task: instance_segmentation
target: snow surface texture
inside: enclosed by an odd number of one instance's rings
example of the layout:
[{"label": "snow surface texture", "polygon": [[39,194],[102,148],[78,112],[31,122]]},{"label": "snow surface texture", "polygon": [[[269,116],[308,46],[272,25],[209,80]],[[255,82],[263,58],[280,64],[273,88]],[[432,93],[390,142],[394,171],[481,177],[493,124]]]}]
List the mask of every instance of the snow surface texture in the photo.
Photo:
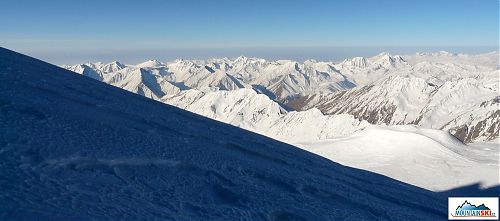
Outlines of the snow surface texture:
[{"label": "snow surface texture", "polygon": [[499,185],[498,145],[494,145],[484,148],[469,148],[448,133],[439,130],[423,129],[408,125],[400,126],[372,126],[345,138],[319,141],[299,144],[307,150],[342,164],[375,172],[409,183],[436,191],[445,190],[453,187],[471,184],[480,181],[484,187]]},{"label": "snow surface texture", "polygon": [[[200,109],[198,105],[213,101],[210,105],[221,106],[216,102],[234,103],[253,95],[247,91],[251,89],[267,96],[270,100],[259,98],[252,102],[238,105],[243,109],[256,110],[264,106],[271,107],[285,104],[298,111],[316,108],[327,115],[342,114],[353,115],[358,122],[348,122],[348,124],[362,124],[363,119],[372,124],[414,124],[435,129],[447,130],[464,142],[489,141],[497,138],[500,130],[498,52],[477,55],[455,54],[444,52],[436,52],[402,56],[385,53],[369,58],[357,57],[337,63],[308,60],[302,63],[288,60],[268,61],[257,58],[239,57],[235,59],[179,60],[163,63],[154,59],[135,65],[125,65],[118,62],[105,63],[90,63],[64,67],[68,69],[130,91],[193,111],[206,116],[256,131],[275,137],[272,129],[263,132],[259,126],[273,124],[284,112],[266,109],[264,112],[212,111],[205,108]],[[334,138],[346,134],[337,130],[319,125],[308,139],[321,139]],[[296,135],[302,131],[289,131],[289,135],[281,133],[277,138],[296,141]],[[355,132],[365,126],[348,129]],[[208,93],[215,91],[232,91],[219,93]],[[263,115],[256,120],[253,115]],[[267,113],[271,113],[268,119],[264,119]],[[205,101],[197,102],[198,97]],[[231,93],[242,89],[246,91]],[[306,116],[294,116],[301,119]],[[196,90],[191,92],[183,93],[188,90]]]},{"label": "snow surface texture", "polygon": [[446,220],[446,195],[432,192],[366,171],[345,167],[300,149],[236,127],[222,123],[124,91],[0,47],[0,220],[7,220],[264,220]]}]

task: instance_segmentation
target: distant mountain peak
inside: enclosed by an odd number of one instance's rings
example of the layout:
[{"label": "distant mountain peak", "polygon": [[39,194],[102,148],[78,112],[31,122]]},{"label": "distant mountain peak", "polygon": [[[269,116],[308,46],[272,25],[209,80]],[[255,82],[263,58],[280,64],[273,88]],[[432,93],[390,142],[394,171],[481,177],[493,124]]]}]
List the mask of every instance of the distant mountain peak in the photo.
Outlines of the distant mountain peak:
[{"label": "distant mountain peak", "polygon": [[116,65],[121,67],[125,67],[125,65],[118,61],[113,61],[107,64],[110,65]]},{"label": "distant mountain peak", "polygon": [[406,61],[399,55],[392,55],[387,52],[383,52],[378,55],[371,58],[370,59],[372,62],[379,65],[387,68],[389,67],[393,67],[402,65],[404,66],[408,65]]},{"label": "distant mountain peak", "polygon": [[352,66],[358,68],[366,68],[368,65],[367,59],[363,57],[355,57],[351,59],[346,61],[347,62]]},{"label": "distant mountain peak", "polygon": [[388,52],[382,52],[380,53],[376,56],[381,56],[388,57],[393,56]]},{"label": "distant mountain peak", "polygon": [[436,53],[439,55],[444,56],[454,56],[457,54],[446,51],[442,50]]},{"label": "distant mountain peak", "polygon": [[236,63],[245,63],[247,62],[249,58],[243,55],[241,55],[237,57],[234,61]]},{"label": "distant mountain peak", "polygon": [[164,66],[164,64],[155,59],[151,59],[136,65],[136,67],[155,67]]},{"label": "distant mountain peak", "polygon": [[114,72],[121,70],[127,66],[117,61],[112,61],[114,62],[111,62],[102,66],[101,70],[107,73]]}]

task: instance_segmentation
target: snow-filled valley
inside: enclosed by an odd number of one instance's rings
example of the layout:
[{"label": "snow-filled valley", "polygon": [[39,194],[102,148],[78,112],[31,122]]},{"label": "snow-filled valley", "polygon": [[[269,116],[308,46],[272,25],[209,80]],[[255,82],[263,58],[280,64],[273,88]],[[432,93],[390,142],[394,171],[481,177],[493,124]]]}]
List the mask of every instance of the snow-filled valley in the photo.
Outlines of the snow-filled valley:
[{"label": "snow-filled valley", "polygon": [[[62,67],[84,75],[127,90],[216,120],[234,125],[302,148],[348,166],[365,169],[432,190],[442,190],[478,182],[488,186],[498,185],[498,144],[500,125],[500,109],[498,52],[474,55],[437,52],[408,55],[392,55],[385,52],[371,58],[357,57],[339,62],[327,62],[308,60],[302,63],[288,60],[268,61],[263,59],[246,57],[199,60],[178,60],[167,62],[151,60],[135,65],[128,65],[118,62],[81,64]],[[481,168],[482,172],[472,174],[468,168]],[[422,136],[422,130],[439,136]],[[438,174],[440,179],[428,179]]]},{"label": "snow-filled valley", "polygon": [[[0,47],[0,220],[289,220],[446,220],[447,192],[434,192],[368,171],[347,167],[291,145],[134,94],[9,50]],[[391,141],[397,144],[398,140],[390,133],[401,133],[411,142],[422,142],[415,134],[420,134],[428,139],[423,152],[410,155],[404,153],[421,147],[402,145],[399,150],[393,146],[391,151],[407,161],[428,159],[440,166],[450,160],[447,165],[458,164],[460,149],[450,151],[434,140],[463,145],[442,132],[403,127],[374,129],[370,127],[353,135],[352,142],[341,147],[355,149],[342,159],[352,157],[357,151],[366,152],[366,157],[380,157],[380,161],[369,160],[380,167],[396,160],[384,154],[384,145]],[[248,91],[243,91],[250,94],[238,104],[215,106],[215,113],[232,113],[246,102],[262,102],[255,110],[263,112],[249,121],[234,117],[221,119],[245,127],[266,127],[267,121],[261,121],[258,117],[276,116],[269,129],[277,136],[298,130],[291,127],[286,129],[287,122],[301,122],[302,133],[310,133],[320,139],[336,136],[307,130],[316,130],[306,119],[325,120],[324,130],[355,130],[351,128],[370,126],[363,122],[356,122],[351,115],[326,116],[317,110],[284,114],[285,108]],[[151,87],[150,79],[141,72],[137,76],[144,77],[142,84],[122,74],[123,79],[128,79],[127,89],[141,88],[143,94],[164,92],[162,88]],[[195,93],[186,98],[201,97],[195,100],[201,105],[219,104],[234,94],[220,91],[220,103]],[[373,146],[363,143],[359,146],[350,146],[355,142],[371,142],[370,137],[389,139],[374,140]],[[165,88],[180,88],[173,83],[164,81]],[[315,148],[332,154],[319,143]],[[337,119],[350,125],[334,125]],[[410,172],[421,172],[423,168],[413,168]],[[481,150],[473,156],[481,158]],[[486,150],[487,145],[477,149]]]}]

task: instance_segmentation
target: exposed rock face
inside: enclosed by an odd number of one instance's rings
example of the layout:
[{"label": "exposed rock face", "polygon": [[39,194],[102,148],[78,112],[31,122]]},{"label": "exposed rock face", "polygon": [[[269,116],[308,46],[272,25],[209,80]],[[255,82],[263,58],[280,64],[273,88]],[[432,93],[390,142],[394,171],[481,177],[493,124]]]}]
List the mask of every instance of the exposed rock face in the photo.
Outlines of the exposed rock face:
[{"label": "exposed rock face", "polygon": [[[328,94],[320,94],[301,96],[297,96],[287,101],[287,105],[298,110],[306,110],[310,108],[317,108],[325,114],[331,115],[340,114],[350,114],[358,119],[367,121],[372,124],[398,125],[403,124],[413,124],[438,129],[447,130],[463,142],[486,141],[493,140],[499,137],[500,118],[499,99],[496,93],[485,88],[474,79],[468,79],[451,82],[439,86],[423,83],[400,87],[392,83],[400,83],[406,81],[415,83],[420,80],[402,79],[395,79],[383,81],[356,89]],[[410,94],[408,88],[413,88]]]},{"label": "exposed rock face", "polygon": [[[500,122],[499,97],[497,97],[492,100],[488,102],[484,102],[480,105],[482,108],[489,109],[484,115],[478,117],[472,114],[464,116],[464,118],[469,120],[462,124],[462,125],[450,128],[449,125],[446,125],[442,128],[445,129],[449,128],[449,130],[453,135],[464,142],[470,143],[476,140],[493,140],[498,138],[500,133]],[[460,120],[454,121],[454,123]]]}]

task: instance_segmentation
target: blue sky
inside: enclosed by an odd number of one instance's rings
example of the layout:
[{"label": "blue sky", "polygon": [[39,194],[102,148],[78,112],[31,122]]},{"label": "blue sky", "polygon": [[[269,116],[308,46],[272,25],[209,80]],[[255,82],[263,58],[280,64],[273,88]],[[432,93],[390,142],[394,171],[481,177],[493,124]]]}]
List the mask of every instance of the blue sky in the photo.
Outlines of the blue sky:
[{"label": "blue sky", "polygon": [[0,5],[0,40],[1,46],[26,53],[57,63],[79,62],[101,60],[119,60],[127,62],[135,62],[154,57],[159,59],[221,57],[243,54],[268,58],[317,59],[337,59],[355,53],[364,56],[384,51],[399,53],[427,50],[445,50],[474,53],[497,49],[499,40],[499,0],[493,0],[295,0],[145,0],[141,1],[85,0],[64,1],[60,0],[1,0]]}]

